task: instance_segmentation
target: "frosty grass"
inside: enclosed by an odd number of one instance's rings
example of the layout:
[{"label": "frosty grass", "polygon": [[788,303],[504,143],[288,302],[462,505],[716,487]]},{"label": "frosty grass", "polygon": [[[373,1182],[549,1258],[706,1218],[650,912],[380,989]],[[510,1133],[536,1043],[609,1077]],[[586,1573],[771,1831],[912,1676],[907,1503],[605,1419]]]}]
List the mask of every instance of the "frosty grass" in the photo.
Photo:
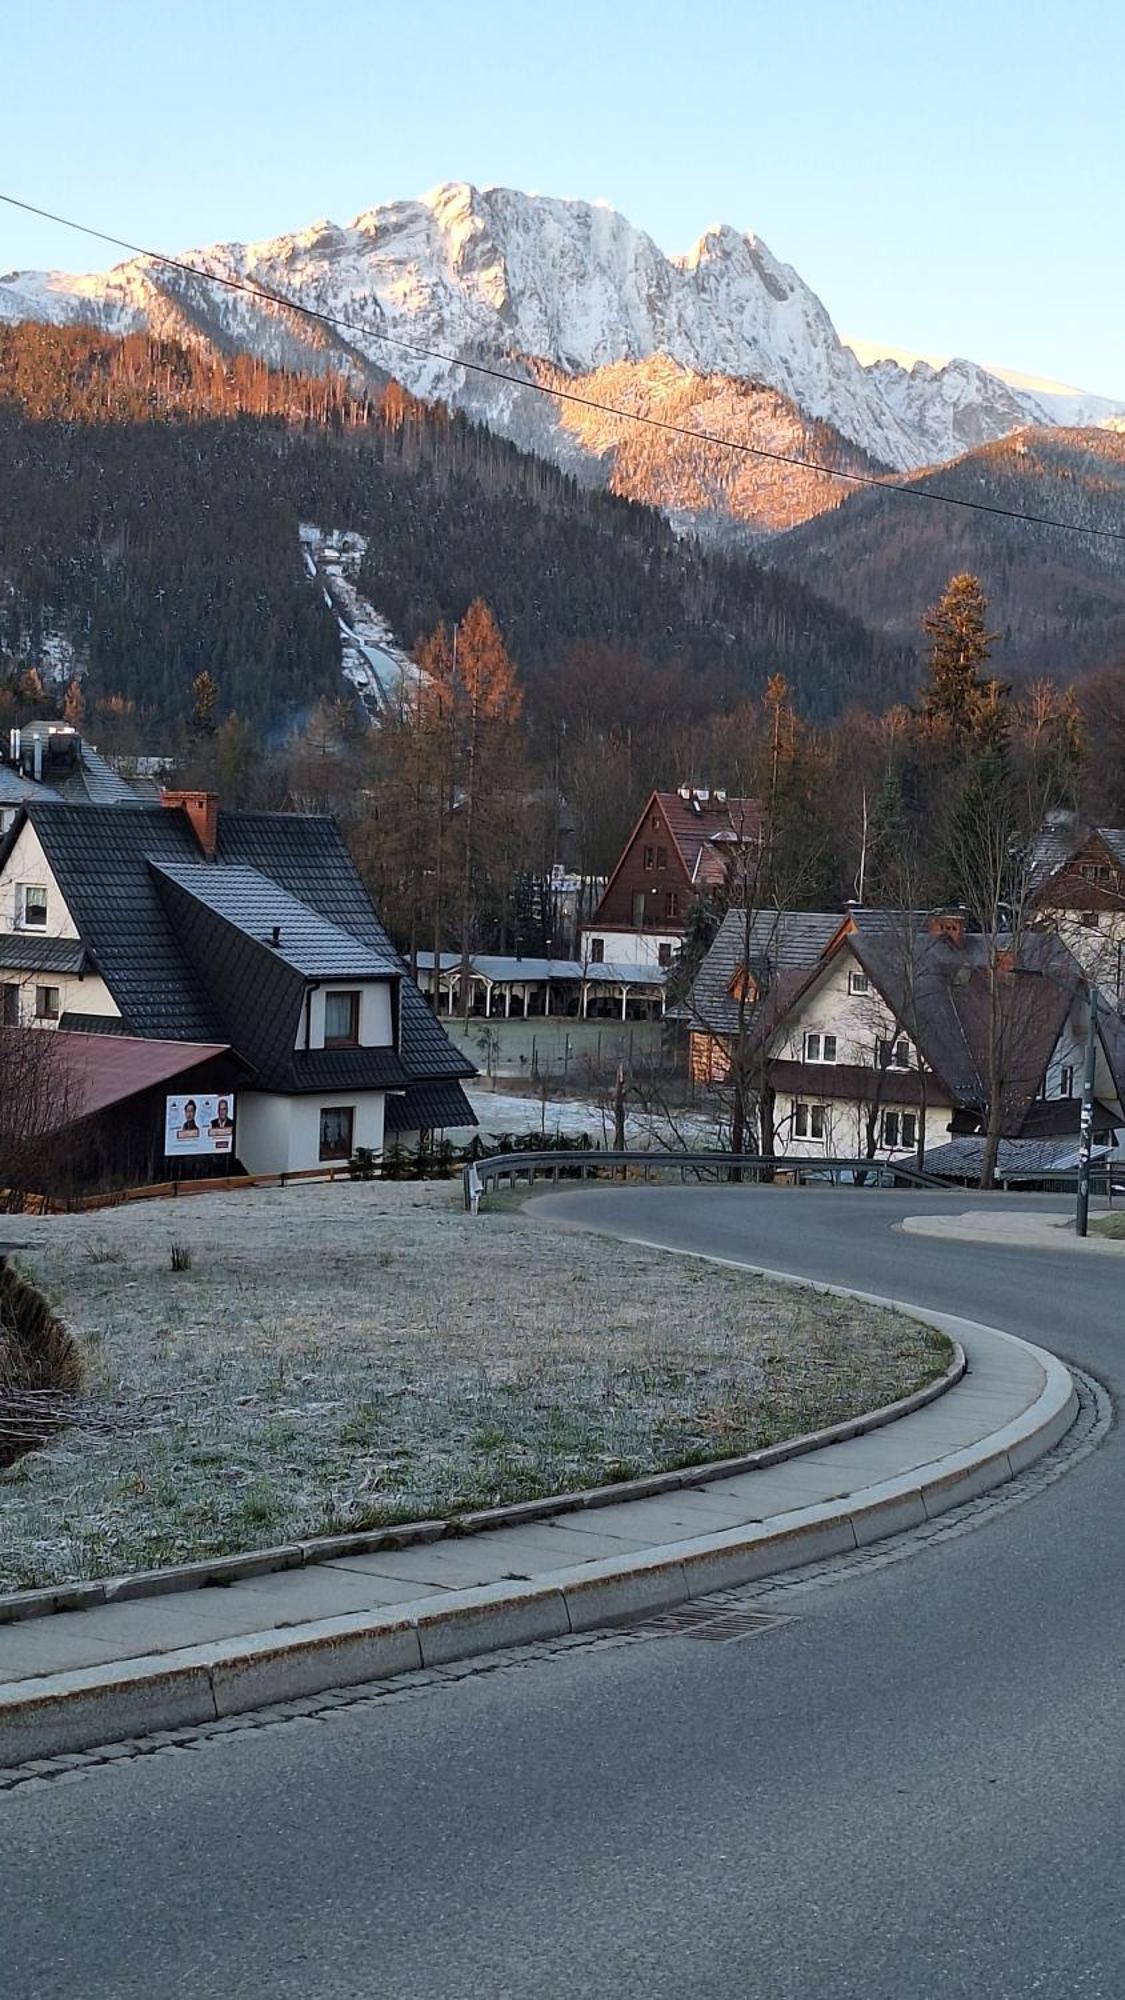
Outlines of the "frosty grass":
[{"label": "frosty grass", "polygon": [[[465,1217],[457,1184],[334,1185],[218,1194],[68,1217],[21,1219],[21,1267],[41,1286],[84,1347],[89,1375],[75,1426],[0,1475],[0,1590],[115,1574],[306,1537],[468,1510],[740,1453],[851,1415],[909,1392],[942,1371],[951,1351],[942,1336],[890,1312],[586,1234],[554,1232],[535,1221],[535,1208]],[[190,1268],[172,1272],[171,1244],[188,1247]]]}]

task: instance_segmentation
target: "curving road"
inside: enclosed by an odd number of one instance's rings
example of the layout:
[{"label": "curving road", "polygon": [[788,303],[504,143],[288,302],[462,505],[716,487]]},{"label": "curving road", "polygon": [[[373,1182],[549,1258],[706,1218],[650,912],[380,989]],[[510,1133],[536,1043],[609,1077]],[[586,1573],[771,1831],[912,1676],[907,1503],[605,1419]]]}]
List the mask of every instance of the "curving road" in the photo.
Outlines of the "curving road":
[{"label": "curving road", "polygon": [[[1121,1566],[1125,1463],[1116,1429],[1101,1447],[1036,1497],[894,1564],[854,1563],[829,1579],[786,1586],[787,1625],[728,1645],[682,1638],[559,1649],[327,1715],[231,1732],[182,1751],[125,1760],[0,1800],[4,2000],[151,2000],[151,1996],[274,2000],[880,2000],[1119,2000],[1124,1991],[1125,1605]],[[1112,1257],[934,1241],[894,1230],[901,1214],[951,1206],[948,1198],[846,1191],[600,1189],[548,1197],[536,1212],[858,1286],[1011,1327],[1087,1368],[1120,1395],[1125,1264]]]}]

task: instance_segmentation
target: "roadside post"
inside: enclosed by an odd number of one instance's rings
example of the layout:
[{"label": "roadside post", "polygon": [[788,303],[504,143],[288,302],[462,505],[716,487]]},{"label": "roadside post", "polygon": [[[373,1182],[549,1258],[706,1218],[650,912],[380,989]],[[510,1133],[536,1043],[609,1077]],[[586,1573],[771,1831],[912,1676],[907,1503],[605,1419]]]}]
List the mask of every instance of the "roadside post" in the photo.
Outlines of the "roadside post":
[{"label": "roadside post", "polygon": [[1081,1239],[1088,1235],[1088,1220],[1092,1141],[1092,1123],[1096,1059],[1098,991],[1095,985],[1089,987],[1089,1010],[1081,1114],[1076,1226],[1076,1233]]}]

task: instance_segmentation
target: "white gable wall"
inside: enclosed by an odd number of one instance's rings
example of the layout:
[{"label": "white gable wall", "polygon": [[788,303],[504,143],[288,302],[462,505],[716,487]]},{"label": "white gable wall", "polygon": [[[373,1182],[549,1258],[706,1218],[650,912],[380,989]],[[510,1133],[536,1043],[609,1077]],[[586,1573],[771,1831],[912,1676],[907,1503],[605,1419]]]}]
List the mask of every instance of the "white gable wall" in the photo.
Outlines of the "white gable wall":
[{"label": "white gable wall", "polygon": [[[120,1011],[101,977],[91,972],[83,975],[63,974],[51,970],[29,971],[0,968],[0,985],[18,984],[20,988],[20,1021],[26,1025],[36,1020],[37,986],[54,987],[59,990],[59,1011],[120,1018]],[[58,1022],[45,1022],[41,1025],[56,1027]]]},{"label": "white gable wall", "polygon": [[17,931],[18,888],[25,884],[44,887],[48,890],[47,928],[31,934],[55,938],[77,938],[79,934],[46,857],[34,826],[29,821],[24,824],[0,878],[0,932]]},{"label": "white gable wall", "polygon": [[[796,1091],[778,1091],[775,1101],[775,1143],[778,1153],[867,1155],[866,1124],[871,1103],[878,1097],[878,1140],[876,1157],[910,1157],[917,1143],[887,1147],[882,1141],[884,1112],[897,1113],[901,1135],[903,1115],[922,1118],[922,1108],[902,1091],[896,1096],[896,1078],[915,1077],[918,1058],[911,1043],[911,1072],[887,1068],[880,1083],[877,1074],[877,1042],[895,1034],[895,1016],[872,985],[864,996],[849,992],[849,974],[863,970],[847,948],[840,950],[825,973],[787,1018],[770,1046],[773,1059],[805,1062],[806,1037],[811,1033],[836,1036],[836,1064],[808,1063],[805,1083]],[[818,1076],[830,1082],[838,1065],[859,1066],[871,1072],[864,1098],[839,1098],[817,1089]],[[925,1147],[943,1144],[948,1138],[952,1107],[942,1100],[925,1107]],[[822,1106],[823,1138],[799,1137],[794,1128],[797,1103]]]},{"label": "white gable wall", "polygon": [[297,1050],[324,1048],[325,997],[328,992],[359,991],[360,997],[359,1044],[363,1047],[388,1047],[393,1045],[392,981],[364,981],[334,980],[312,988],[307,997],[309,1039],[306,1044],[306,1009],[302,1007],[295,1043]]}]

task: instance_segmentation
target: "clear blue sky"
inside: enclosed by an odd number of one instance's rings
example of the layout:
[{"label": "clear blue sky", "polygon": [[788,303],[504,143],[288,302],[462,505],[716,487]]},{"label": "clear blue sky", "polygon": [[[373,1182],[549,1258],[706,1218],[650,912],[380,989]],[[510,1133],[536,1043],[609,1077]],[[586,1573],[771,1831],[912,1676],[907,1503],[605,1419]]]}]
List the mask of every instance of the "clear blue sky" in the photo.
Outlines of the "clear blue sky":
[{"label": "clear blue sky", "polygon": [[[757,232],[820,293],[840,330],[923,351],[955,352],[1125,396],[1125,5],[1111,0],[683,0],[576,0],[564,7],[524,0],[316,3],[309,0],[6,0],[1,60],[0,188],[155,247],[172,250],[296,229],[323,215],[344,222],[366,207],[456,178],[610,201],[671,251],[685,249],[717,219]],[[0,268],[101,269],[112,253],[53,227],[0,209]]]}]

